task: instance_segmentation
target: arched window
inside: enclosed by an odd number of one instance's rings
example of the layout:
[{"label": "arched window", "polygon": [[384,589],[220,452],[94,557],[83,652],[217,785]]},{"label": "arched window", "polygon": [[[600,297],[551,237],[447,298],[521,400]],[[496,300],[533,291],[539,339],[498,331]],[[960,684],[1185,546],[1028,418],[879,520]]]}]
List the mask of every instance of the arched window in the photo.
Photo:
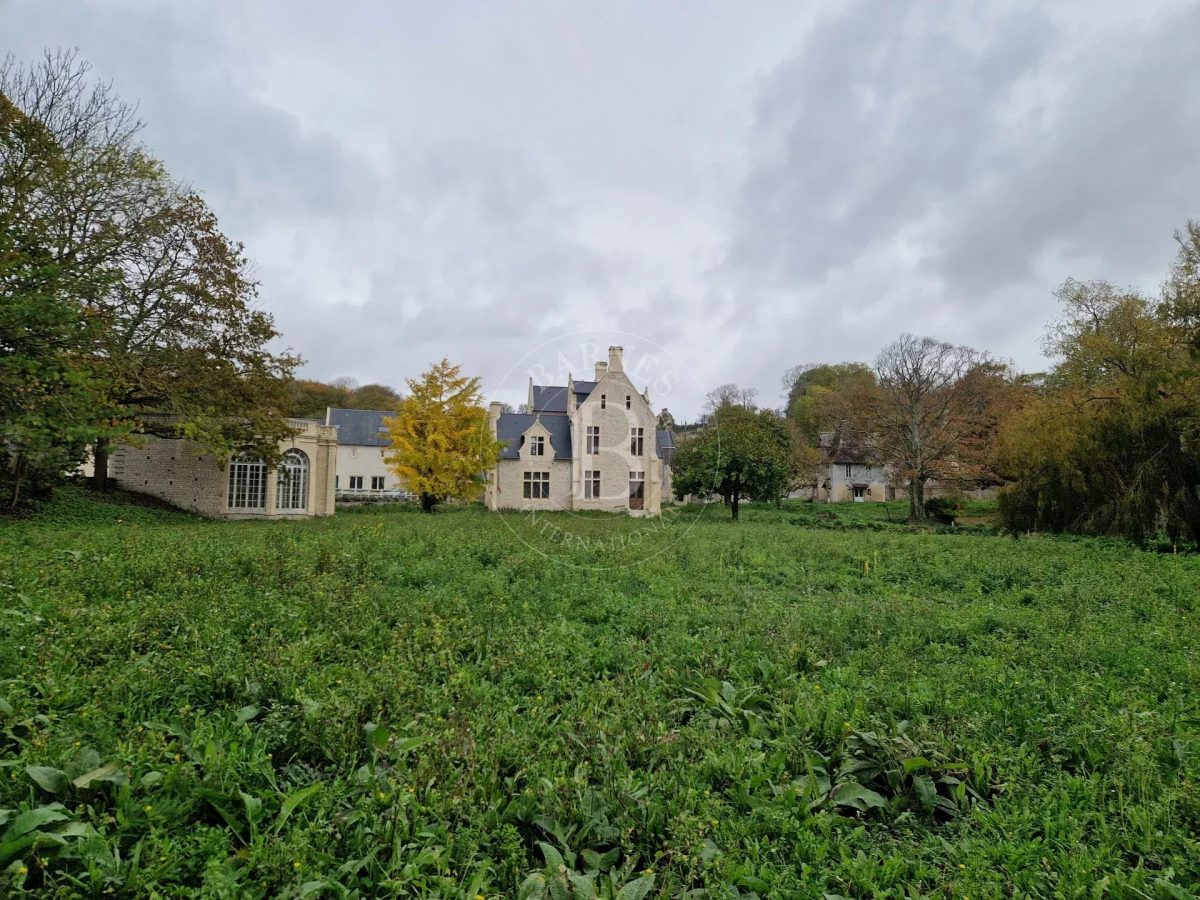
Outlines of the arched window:
[{"label": "arched window", "polygon": [[229,467],[228,506],[232,509],[263,509],[265,505],[266,481],[266,467],[263,461],[250,457],[242,456],[231,460]]},{"label": "arched window", "polygon": [[298,449],[291,449],[285,453],[278,469],[276,507],[281,510],[305,510],[307,503],[309,462],[306,454]]}]

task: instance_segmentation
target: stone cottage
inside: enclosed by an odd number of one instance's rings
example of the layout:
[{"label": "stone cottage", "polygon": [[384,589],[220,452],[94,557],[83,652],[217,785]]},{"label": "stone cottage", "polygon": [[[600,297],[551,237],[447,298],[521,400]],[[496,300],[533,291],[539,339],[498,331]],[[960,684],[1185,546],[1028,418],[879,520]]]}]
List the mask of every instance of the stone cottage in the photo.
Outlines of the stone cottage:
[{"label": "stone cottage", "polygon": [[819,435],[819,448],[825,456],[827,467],[818,478],[813,499],[828,502],[877,502],[895,498],[895,489],[888,484],[887,472],[883,466],[870,459],[864,451],[831,432],[824,432]]},{"label": "stone cottage", "polygon": [[224,466],[197,444],[181,439],[164,439],[149,437],[139,440],[140,447],[125,443],[115,448],[109,459],[109,480],[125,489],[154,496],[177,506],[216,519],[271,519],[333,515],[334,509],[334,489],[336,473],[337,431],[334,427],[303,419],[288,419],[293,435],[280,443],[282,461],[276,468],[268,468],[262,460],[237,457]]},{"label": "stone cottage", "polygon": [[671,432],[657,429],[647,390],[639,393],[623,369],[622,347],[610,347],[608,361],[596,363],[593,381],[575,381],[570,375],[565,386],[528,385],[527,413],[503,413],[499,403],[490,404],[489,420],[492,432],[504,445],[498,465],[487,477],[484,498],[489,509],[602,510],[641,515],[658,515],[671,490],[671,455],[675,447]]}]

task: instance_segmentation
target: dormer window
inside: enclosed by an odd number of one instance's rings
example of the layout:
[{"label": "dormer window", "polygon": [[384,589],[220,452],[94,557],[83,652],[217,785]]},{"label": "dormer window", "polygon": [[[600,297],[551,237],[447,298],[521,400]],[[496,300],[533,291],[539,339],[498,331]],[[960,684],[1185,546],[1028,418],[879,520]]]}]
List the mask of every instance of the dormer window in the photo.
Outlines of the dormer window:
[{"label": "dormer window", "polygon": [[545,440],[544,436],[535,436],[530,439],[530,456],[545,456]]}]

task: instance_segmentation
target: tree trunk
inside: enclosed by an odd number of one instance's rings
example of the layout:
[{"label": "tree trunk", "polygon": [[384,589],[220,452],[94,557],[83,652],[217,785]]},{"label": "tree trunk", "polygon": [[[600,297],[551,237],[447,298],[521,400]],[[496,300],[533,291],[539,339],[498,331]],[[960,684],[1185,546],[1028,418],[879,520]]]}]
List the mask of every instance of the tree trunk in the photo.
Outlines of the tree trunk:
[{"label": "tree trunk", "polygon": [[739,517],[740,485],[740,479],[735,479],[730,504],[732,517],[732,521],[737,521]]},{"label": "tree trunk", "polygon": [[97,439],[93,452],[94,470],[92,478],[92,487],[99,491],[106,491],[110,488],[109,474],[110,440],[105,437]]},{"label": "tree trunk", "polygon": [[426,513],[432,513],[433,509],[437,502],[437,498],[431,494],[423,493],[420,496],[420,503],[422,511]]},{"label": "tree trunk", "polygon": [[910,515],[910,522],[923,522],[926,518],[924,495],[924,480],[920,478],[914,478],[909,481]]}]

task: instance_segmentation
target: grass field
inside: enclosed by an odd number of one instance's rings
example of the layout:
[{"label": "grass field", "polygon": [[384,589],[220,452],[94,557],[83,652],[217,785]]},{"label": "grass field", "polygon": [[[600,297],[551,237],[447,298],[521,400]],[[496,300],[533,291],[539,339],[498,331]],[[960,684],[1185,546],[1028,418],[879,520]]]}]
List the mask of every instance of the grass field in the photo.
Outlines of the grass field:
[{"label": "grass field", "polygon": [[928,534],[907,529],[897,508],[796,505],[780,510],[748,508],[735,526],[718,509],[655,523],[599,516],[526,518],[461,507],[425,517],[406,508],[345,512],[330,520],[289,523],[216,523],[66,492],[37,519],[0,524],[0,892],[182,896],[618,896],[1191,897],[1200,883],[1200,556],[1140,552],[1107,540],[996,537],[984,526]]}]

